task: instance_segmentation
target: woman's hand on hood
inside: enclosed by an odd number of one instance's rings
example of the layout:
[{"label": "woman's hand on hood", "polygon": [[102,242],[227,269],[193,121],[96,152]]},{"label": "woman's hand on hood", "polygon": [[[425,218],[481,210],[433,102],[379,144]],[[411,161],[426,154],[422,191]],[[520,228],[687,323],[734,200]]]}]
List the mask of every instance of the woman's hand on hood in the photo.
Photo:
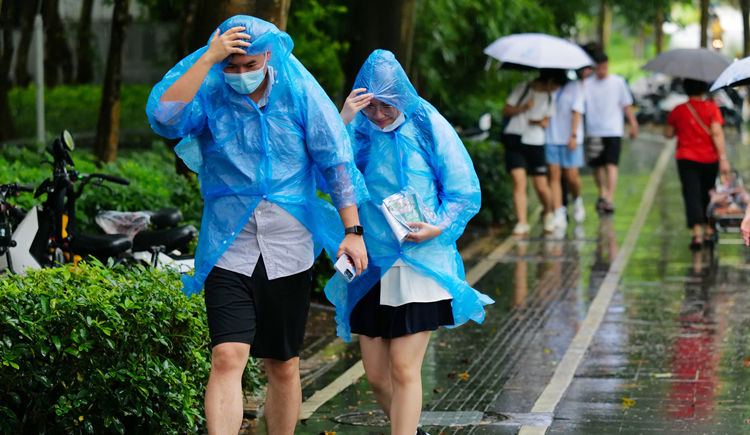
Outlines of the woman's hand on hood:
[{"label": "woman's hand on hood", "polygon": [[370,93],[363,94],[361,93],[366,92],[366,88],[359,88],[353,90],[348,96],[340,113],[344,125],[348,125],[355,117],[358,112],[366,107],[372,99],[374,94]]},{"label": "woman's hand on hood", "polygon": [[249,40],[250,36],[244,33],[239,33],[246,29],[241,26],[231,28],[223,34],[220,34],[219,28],[213,36],[208,49],[204,55],[206,60],[213,64],[219,63],[228,57],[234,54],[246,55],[246,50],[239,47],[249,47],[251,44],[243,40]]}]

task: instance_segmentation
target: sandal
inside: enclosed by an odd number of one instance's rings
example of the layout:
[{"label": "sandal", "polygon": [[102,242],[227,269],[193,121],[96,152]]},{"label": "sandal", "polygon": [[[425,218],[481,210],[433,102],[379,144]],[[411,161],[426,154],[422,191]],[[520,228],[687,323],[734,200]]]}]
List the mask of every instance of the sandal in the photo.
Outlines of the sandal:
[{"label": "sandal", "polygon": [[605,213],[610,214],[614,214],[615,208],[614,202],[610,202],[604,201],[602,207],[602,211]]},{"label": "sandal", "polygon": [[706,236],[703,240],[703,245],[704,247],[709,249],[713,249],[714,247],[718,242],[718,234],[716,233],[711,233],[713,234],[706,235]]}]

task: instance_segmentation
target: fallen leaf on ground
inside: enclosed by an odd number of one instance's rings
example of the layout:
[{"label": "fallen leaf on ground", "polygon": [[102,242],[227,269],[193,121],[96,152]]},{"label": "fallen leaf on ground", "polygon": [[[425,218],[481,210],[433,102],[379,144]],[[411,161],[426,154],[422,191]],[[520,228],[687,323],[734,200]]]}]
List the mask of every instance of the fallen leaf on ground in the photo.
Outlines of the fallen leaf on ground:
[{"label": "fallen leaf on ground", "polygon": [[746,368],[750,368],[750,358],[746,359],[745,359],[744,363],[744,367]]},{"label": "fallen leaf on ground", "polygon": [[442,393],[442,390],[440,389],[435,388],[433,391],[433,393],[437,394]]},{"label": "fallen leaf on ground", "polygon": [[635,404],[635,401],[636,400],[624,397],[622,399],[623,403],[622,405],[624,409],[632,406]]},{"label": "fallen leaf on ground", "polygon": [[659,373],[652,375],[656,378],[671,378],[672,374],[673,373]]},{"label": "fallen leaf on ground", "polygon": [[468,364],[468,358],[462,358],[461,361],[462,364]]},{"label": "fallen leaf on ground", "polygon": [[447,374],[447,376],[448,378],[452,379],[456,377],[457,373],[458,372],[454,371]]},{"label": "fallen leaf on ground", "polygon": [[549,354],[551,353],[551,350],[547,349],[546,350],[545,348],[544,353]]},{"label": "fallen leaf on ground", "polygon": [[468,379],[470,375],[467,373],[465,372],[458,375],[464,381]]}]

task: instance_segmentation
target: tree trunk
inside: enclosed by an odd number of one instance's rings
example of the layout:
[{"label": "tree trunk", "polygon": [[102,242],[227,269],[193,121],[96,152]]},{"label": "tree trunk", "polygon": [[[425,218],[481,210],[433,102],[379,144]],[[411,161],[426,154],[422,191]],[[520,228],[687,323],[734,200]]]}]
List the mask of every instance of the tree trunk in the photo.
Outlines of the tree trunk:
[{"label": "tree trunk", "polygon": [[94,78],[94,70],[93,66],[94,56],[94,51],[92,44],[94,36],[91,30],[92,24],[92,15],[94,0],[83,0],[77,33],[77,68],[76,83],[81,84],[87,84],[92,82]]},{"label": "tree trunk", "polygon": [[256,3],[256,11],[254,15],[270,22],[276,25],[281,31],[286,31],[286,27],[290,5],[290,0],[258,0]]},{"label": "tree trunk", "polygon": [[700,0],[701,14],[700,18],[701,26],[701,38],[700,42],[702,47],[707,48],[708,46],[708,38],[709,16],[709,0]]},{"label": "tree trunk", "polygon": [[67,41],[65,28],[59,13],[59,0],[43,0],[42,13],[45,29],[46,36],[45,47],[45,84],[51,88],[59,83],[72,83],[73,77],[73,56]]},{"label": "tree trunk", "polygon": [[600,0],[599,3],[598,19],[597,24],[597,42],[599,46],[600,50],[605,51],[606,47],[606,34],[607,8],[607,0]]},{"label": "tree trunk", "polygon": [[18,45],[17,50],[15,70],[15,81],[17,86],[26,87],[31,83],[32,78],[29,72],[28,67],[29,53],[31,45],[33,33],[34,23],[38,2],[37,0],[24,0],[20,16],[20,24],[21,36]]},{"label": "tree trunk", "polygon": [[0,24],[2,25],[3,37],[2,56],[0,59],[0,141],[5,141],[15,138],[14,129],[8,97],[8,93],[10,89],[10,67],[13,56],[13,30],[12,21],[14,13],[14,1],[0,1]]},{"label": "tree trunk", "polygon": [[116,160],[119,136],[120,106],[121,100],[120,96],[122,76],[123,51],[129,25],[132,19],[128,12],[132,0],[115,0],[111,29],[111,36],[104,81],[102,92],[102,98],[94,146],[94,153],[99,160],[106,163]]},{"label": "tree trunk", "polygon": [[655,37],[656,53],[657,55],[662,53],[663,49],[664,35],[663,31],[664,19],[663,6],[660,5],[657,10],[655,26]]},{"label": "tree trunk", "polygon": [[740,4],[742,12],[743,20],[743,57],[750,56],[750,0],[740,0]]},{"label": "tree trunk", "polygon": [[391,50],[406,72],[410,73],[413,44],[416,0],[382,0],[378,2],[372,1],[358,1],[354,2],[352,13],[352,21],[357,26],[352,26],[351,45],[345,69],[346,83],[345,89],[351,89],[361,67],[371,53],[376,49],[382,49]]}]

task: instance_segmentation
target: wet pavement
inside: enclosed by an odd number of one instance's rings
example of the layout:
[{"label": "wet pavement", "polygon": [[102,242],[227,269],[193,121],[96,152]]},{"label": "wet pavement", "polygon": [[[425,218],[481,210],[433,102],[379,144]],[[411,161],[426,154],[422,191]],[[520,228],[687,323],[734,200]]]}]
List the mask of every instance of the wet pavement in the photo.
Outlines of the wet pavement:
[{"label": "wet pavement", "polygon": [[[725,235],[713,253],[691,254],[676,168],[671,157],[618,288],[583,359],[553,413],[531,412],[575,338],[632,224],[656,162],[666,143],[656,135],[644,133],[639,140],[624,143],[615,217],[598,217],[592,208],[597,195],[590,176],[584,176],[584,198],[589,216],[581,227],[569,227],[566,239],[545,238],[538,226],[527,241],[497,238],[465,257],[467,272],[482,261],[492,266],[473,286],[497,301],[487,309],[486,322],[437,331],[430,342],[423,367],[423,427],[432,434],[497,434],[540,433],[561,434],[736,434],[750,433],[750,300],[747,290],[750,272],[746,247],[735,243],[739,235]],[[298,424],[296,434],[384,434],[390,432],[364,377],[340,383],[342,373],[353,374],[360,359],[358,343],[346,344],[320,333],[303,356],[303,401],[341,384],[334,394]],[[739,170],[748,167],[741,144],[729,148],[730,159]],[[263,421],[251,426],[247,433],[265,434]],[[320,309],[315,318],[323,325],[333,318]]]}]

